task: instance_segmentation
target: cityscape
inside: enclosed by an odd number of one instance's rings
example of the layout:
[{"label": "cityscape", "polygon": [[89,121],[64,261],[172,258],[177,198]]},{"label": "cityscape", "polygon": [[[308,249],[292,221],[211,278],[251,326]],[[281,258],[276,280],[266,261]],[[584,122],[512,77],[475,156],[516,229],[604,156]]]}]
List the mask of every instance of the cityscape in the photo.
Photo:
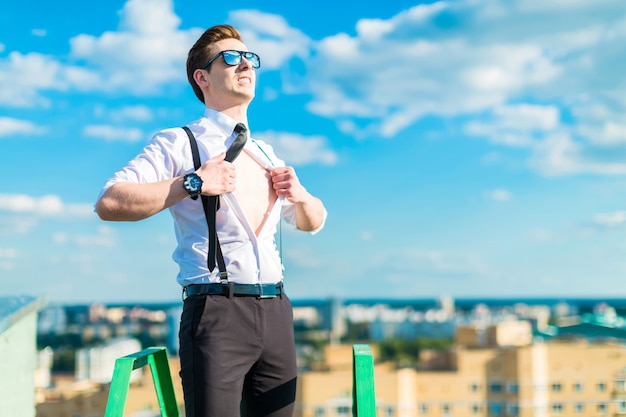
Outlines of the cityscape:
[{"label": "cityscape", "polygon": [[[351,348],[355,343],[368,343],[374,355],[377,415],[390,417],[487,416],[549,416],[626,415],[626,299],[456,299],[442,297],[438,299],[397,300],[343,300],[337,299],[293,300],[293,308],[299,370],[296,417],[326,417],[352,415],[352,359]],[[145,303],[65,305],[48,304],[31,297],[21,297],[24,304],[36,304],[33,314],[36,325],[36,360],[33,366],[35,417],[96,417],[104,414],[116,359],[149,347],[161,346],[167,349],[179,409],[183,411],[177,359],[177,335],[182,303]],[[149,372],[133,371],[125,415],[132,417],[159,416],[160,412]],[[11,338],[11,326],[5,326],[0,335]],[[11,298],[0,300],[7,306]]]}]

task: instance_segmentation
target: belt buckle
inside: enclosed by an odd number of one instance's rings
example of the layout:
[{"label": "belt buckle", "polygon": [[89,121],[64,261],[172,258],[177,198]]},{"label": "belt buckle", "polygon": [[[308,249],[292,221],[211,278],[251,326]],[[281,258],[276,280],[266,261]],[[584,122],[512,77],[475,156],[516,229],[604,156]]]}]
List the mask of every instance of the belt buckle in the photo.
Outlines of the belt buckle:
[{"label": "belt buckle", "polygon": [[[277,294],[276,293],[272,294],[263,294],[263,284],[257,284],[259,287],[259,295],[256,297],[259,299],[265,299],[276,298],[277,296]],[[277,289],[273,290],[276,291],[276,290]]]},{"label": "belt buckle", "polygon": [[259,299],[265,299],[274,298],[276,297],[275,293],[274,295],[268,294],[263,294],[263,284],[255,284],[258,285],[259,293],[257,297]]}]

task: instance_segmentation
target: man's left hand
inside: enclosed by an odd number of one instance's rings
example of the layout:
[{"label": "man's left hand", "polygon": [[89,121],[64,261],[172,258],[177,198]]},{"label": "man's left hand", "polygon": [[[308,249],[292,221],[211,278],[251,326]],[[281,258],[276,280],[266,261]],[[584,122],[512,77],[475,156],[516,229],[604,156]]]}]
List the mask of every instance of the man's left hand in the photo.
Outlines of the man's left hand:
[{"label": "man's left hand", "polygon": [[273,187],[278,197],[285,197],[289,202],[294,203],[304,202],[309,195],[305,188],[301,184],[297,176],[293,167],[287,166],[273,169],[271,172]]}]

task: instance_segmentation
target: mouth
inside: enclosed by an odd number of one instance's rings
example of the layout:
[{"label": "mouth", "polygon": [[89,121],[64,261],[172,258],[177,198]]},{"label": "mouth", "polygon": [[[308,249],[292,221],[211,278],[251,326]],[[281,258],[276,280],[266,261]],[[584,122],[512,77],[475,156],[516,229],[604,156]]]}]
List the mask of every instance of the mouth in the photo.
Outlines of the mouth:
[{"label": "mouth", "polygon": [[239,84],[248,84],[248,86],[252,82],[250,77],[246,76],[243,76],[239,77],[238,80],[237,80]]}]

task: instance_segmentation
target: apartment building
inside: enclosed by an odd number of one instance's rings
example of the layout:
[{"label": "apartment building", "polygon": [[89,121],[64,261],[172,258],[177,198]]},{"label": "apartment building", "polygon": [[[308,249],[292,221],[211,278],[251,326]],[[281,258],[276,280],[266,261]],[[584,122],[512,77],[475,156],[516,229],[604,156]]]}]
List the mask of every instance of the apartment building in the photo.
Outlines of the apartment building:
[{"label": "apartment building", "polygon": [[[607,341],[588,342],[584,340],[566,341],[532,342],[529,329],[523,322],[509,322],[483,329],[459,329],[456,347],[446,352],[423,352],[419,368],[396,369],[388,364],[380,364],[375,367],[375,379],[378,416],[383,417],[547,417],[626,416],[626,345]],[[331,347],[327,349],[327,370],[303,373],[299,378],[297,417],[331,417],[351,415],[351,363],[344,358],[350,358],[349,347]]]}]

